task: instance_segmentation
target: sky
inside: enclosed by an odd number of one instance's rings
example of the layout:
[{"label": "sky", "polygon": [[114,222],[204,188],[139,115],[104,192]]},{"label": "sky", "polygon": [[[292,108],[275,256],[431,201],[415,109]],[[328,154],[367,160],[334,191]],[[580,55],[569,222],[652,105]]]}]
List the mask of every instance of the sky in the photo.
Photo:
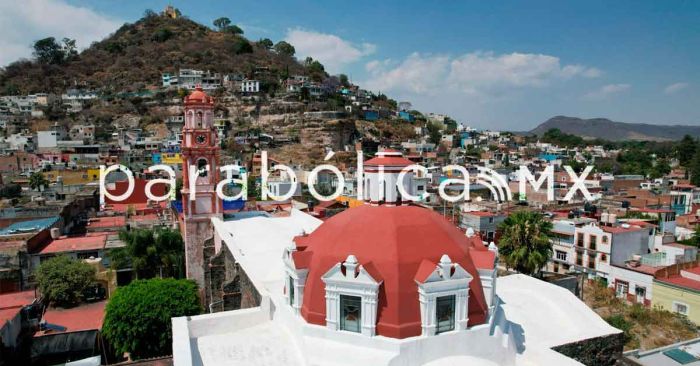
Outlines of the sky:
[{"label": "sky", "polygon": [[700,125],[700,1],[500,1],[363,1],[269,1],[265,0],[247,1],[27,0],[20,2],[0,0],[0,66],[31,54],[31,45],[35,40],[49,36],[75,38],[80,47],[86,47],[116,30],[121,24],[138,20],[147,8],[159,11],[170,3],[194,20],[209,26],[215,18],[226,16],[242,28],[249,39],[269,38],[275,41],[286,40],[294,45],[299,59],[309,56],[322,62],[331,74],[344,73],[363,88],[384,93],[397,100],[410,102],[420,111],[447,114],[464,124],[477,128],[519,131],[529,130],[553,116],[564,115],[585,118],[603,117],[623,122]]}]

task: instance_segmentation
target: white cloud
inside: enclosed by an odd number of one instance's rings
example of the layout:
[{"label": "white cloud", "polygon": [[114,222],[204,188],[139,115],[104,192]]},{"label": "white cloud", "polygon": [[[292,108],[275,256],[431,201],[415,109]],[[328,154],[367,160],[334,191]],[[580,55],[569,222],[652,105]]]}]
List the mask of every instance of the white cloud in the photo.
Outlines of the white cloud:
[{"label": "white cloud", "polygon": [[385,62],[371,61],[365,66],[371,77],[364,83],[372,90],[392,91],[401,94],[461,94],[484,97],[504,94],[513,89],[532,88],[543,88],[555,82],[577,77],[592,78],[602,75],[600,70],[580,65],[562,65],[558,57],[540,54],[513,53],[497,55],[491,52],[474,52],[455,57],[444,55],[430,55],[414,53],[399,63],[392,67]]},{"label": "white cloud", "polygon": [[689,84],[684,82],[679,82],[667,86],[664,90],[665,95],[666,94],[674,94],[685,89],[689,86]]},{"label": "white cloud", "polygon": [[631,86],[628,84],[609,84],[605,85],[598,89],[590,92],[584,95],[584,99],[593,100],[601,100],[606,99],[611,96],[617,94],[627,91]]},{"label": "white cloud", "polygon": [[364,43],[356,45],[335,35],[304,30],[299,28],[294,29],[289,29],[286,34],[285,40],[295,47],[297,57],[303,59],[307,57],[311,57],[319,61],[325,66],[326,70],[332,73],[342,71],[343,66],[356,61],[376,51],[376,45],[369,43]]},{"label": "white cloud", "polygon": [[82,49],[87,47],[94,41],[100,40],[118,28],[123,23],[112,18],[99,14],[88,8],[70,5],[60,0],[27,0],[20,2],[0,1],[0,50],[0,65],[6,65],[18,59],[31,57],[33,42],[39,39],[51,36],[59,40],[65,37],[75,39],[78,47]]}]

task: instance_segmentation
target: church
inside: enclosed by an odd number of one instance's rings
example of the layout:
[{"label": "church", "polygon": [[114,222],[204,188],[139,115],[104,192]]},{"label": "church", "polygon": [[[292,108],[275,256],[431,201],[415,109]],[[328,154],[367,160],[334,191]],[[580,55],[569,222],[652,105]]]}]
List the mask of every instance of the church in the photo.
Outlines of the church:
[{"label": "church", "polygon": [[[218,178],[219,145],[212,125],[214,100],[199,88],[186,98],[182,154],[184,164],[210,168],[208,172],[184,170],[182,231],[185,238],[188,276],[200,285],[209,314],[172,319],[174,364],[179,365],[504,365],[613,365],[622,348],[623,336],[566,289],[520,274],[497,277],[498,248],[483,242],[472,230],[463,231],[435,212],[404,202],[392,182],[398,182],[400,169],[412,164],[398,152],[388,150],[365,162],[364,205],[347,210],[323,221],[295,209],[286,217],[271,216],[263,212],[248,212],[224,217],[222,204],[215,195]],[[414,192],[409,179],[401,182],[406,192]]]}]

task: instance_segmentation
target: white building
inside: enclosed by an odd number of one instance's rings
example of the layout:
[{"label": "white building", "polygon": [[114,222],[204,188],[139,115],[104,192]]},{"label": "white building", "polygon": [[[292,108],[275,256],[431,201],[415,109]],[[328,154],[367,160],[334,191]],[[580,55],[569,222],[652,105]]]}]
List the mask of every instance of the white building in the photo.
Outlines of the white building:
[{"label": "white building", "polygon": [[260,82],[257,80],[251,80],[248,79],[241,81],[241,86],[240,91],[244,93],[258,93],[260,90]]}]

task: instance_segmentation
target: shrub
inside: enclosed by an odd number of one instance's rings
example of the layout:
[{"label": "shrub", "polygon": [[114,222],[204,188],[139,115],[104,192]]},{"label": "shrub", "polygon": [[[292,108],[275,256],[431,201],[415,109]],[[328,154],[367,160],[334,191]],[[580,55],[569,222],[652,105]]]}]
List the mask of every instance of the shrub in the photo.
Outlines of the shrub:
[{"label": "shrub", "polygon": [[102,332],[118,354],[129,353],[133,359],[140,359],[172,354],[172,335],[171,318],[175,317],[196,315],[202,312],[197,285],[192,280],[158,279],[138,280],[126,286],[118,289],[107,305],[104,324]]},{"label": "shrub", "polygon": [[77,304],[82,298],[82,294],[84,290],[95,282],[95,269],[88,264],[84,262],[72,259],[66,256],[59,256],[50,259],[40,265],[37,270],[36,277],[39,288],[42,294],[49,302],[53,302],[62,306],[68,306]]}]

